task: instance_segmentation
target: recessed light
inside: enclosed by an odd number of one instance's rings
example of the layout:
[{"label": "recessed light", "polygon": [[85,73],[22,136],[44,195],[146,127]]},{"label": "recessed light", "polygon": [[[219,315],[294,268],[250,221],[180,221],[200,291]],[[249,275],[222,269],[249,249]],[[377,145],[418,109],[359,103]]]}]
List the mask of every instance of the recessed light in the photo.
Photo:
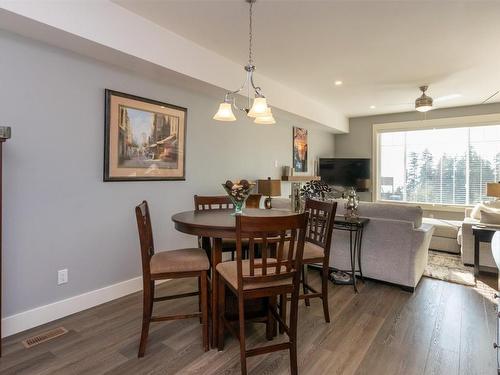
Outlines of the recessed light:
[{"label": "recessed light", "polygon": [[377,107],[374,105],[370,105],[369,109],[370,107],[370,109],[374,109]]},{"label": "recessed light", "polygon": [[339,80],[337,80],[334,82],[335,86],[341,86],[343,83],[343,81]]}]

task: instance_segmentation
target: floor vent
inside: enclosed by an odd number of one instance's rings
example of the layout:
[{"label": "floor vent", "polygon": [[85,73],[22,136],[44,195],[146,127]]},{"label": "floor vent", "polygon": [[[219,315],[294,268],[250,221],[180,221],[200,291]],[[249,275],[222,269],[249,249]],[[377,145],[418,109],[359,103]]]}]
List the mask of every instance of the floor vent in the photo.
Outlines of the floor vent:
[{"label": "floor vent", "polygon": [[26,339],[26,340],[21,341],[25,347],[26,348],[30,348],[37,345],[55,338],[65,334],[68,332],[64,327],[59,327],[40,334]]}]

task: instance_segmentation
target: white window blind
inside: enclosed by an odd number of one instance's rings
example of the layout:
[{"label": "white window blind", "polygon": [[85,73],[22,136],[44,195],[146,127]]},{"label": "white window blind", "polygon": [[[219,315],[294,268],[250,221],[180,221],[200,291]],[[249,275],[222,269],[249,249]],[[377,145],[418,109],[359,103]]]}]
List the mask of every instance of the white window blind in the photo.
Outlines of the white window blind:
[{"label": "white window blind", "polygon": [[387,132],[380,133],[378,138],[379,166],[377,179],[379,199],[421,203],[452,205],[472,205],[492,198],[485,197],[486,183],[500,180],[500,125],[479,126]]}]

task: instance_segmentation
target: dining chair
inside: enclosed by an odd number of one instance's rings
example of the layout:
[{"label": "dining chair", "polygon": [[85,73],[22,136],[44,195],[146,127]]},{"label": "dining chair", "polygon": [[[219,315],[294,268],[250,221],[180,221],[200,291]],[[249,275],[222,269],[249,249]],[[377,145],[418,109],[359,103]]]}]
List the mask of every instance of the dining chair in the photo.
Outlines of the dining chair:
[{"label": "dining chair", "polygon": [[247,199],[245,203],[245,207],[248,208],[260,208],[260,204],[262,196],[262,194],[250,194]]},{"label": "dining chair", "polygon": [[[208,297],[207,272],[209,268],[209,261],[205,251],[199,248],[192,248],[164,251],[155,253],[152,228],[148,204],[145,200],[135,208],[139,234],[143,276],[143,308],[142,329],[139,348],[138,357],[144,356],[151,322],[158,322],[199,317],[202,324],[202,339],[204,351],[208,351]],[[181,315],[157,316],[152,315],[154,302],[158,302],[186,297],[199,295],[198,302],[199,312]],[[198,291],[167,296],[155,297],[155,281],[160,280],[184,278],[194,277],[198,278]]]},{"label": "dining chair", "polygon": [[[218,335],[218,350],[223,350],[225,329],[227,329],[239,339],[240,351],[241,373],[246,375],[247,371],[246,361],[248,357],[283,350],[289,350],[291,374],[297,374],[297,321],[300,279],[300,273],[307,221],[307,213],[277,217],[256,217],[236,215],[236,260],[218,264],[216,269],[219,274],[218,307],[219,314]],[[267,309],[267,322],[277,320],[279,325],[288,336],[288,341],[264,346],[247,349],[245,334],[245,301],[264,297],[268,298]],[[285,294],[291,294],[291,302],[290,319],[288,323],[278,313],[275,302],[277,297]],[[238,321],[232,321],[225,315],[225,300],[226,290],[236,296],[238,308]],[[243,260],[243,239],[248,239],[249,247],[249,259]],[[255,241],[261,242],[261,258],[255,258]],[[285,242],[289,242],[289,246],[292,250],[286,258],[284,254]],[[295,245],[297,249],[295,259],[291,258]],[[273,337],[268,335],[268,329],[265,334],[269,340]],[[238,329],[232,326],[237,323]],[[269,257],[272,251],[274,257]]]},{"label": "dining chair", "polygon": [[[234,205],[228,196],[204,196],[194,195],[194,199],[195,211],[216,210],[225,210],[234,209]],[[231,253],[231,260],[234,260],[234,258],[236,247],[234,239],[222,239],[222,252]],[[201,248],[201,238],[199,238],[199,243]]]},{"label": "dining chair", "polygon": [[[338,202],[320,201],[307,198],[304,211],[309,215],[302,264],[302,272],[301,282],[303,289],[303,294],[298,297],[304,299],[306,306],[310,306],[310,298],[321,298],[322,302],[325,321],[329,324],[330,320],[328,301],[328,281],[330,252],[334,220]],[[313,287],[309,285],[307,275],[307,264],[321,264],[321,292],[319,292]],[[281,296],[280,301],[281,315],[286,317],[286,296]],[[287,254],[288,247],[284,247]]]}]

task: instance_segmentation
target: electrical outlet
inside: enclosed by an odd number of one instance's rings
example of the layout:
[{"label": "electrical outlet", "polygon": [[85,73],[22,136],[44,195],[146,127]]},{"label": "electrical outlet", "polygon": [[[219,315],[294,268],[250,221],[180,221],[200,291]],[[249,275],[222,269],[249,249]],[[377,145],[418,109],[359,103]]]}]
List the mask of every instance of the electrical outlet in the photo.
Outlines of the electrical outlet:
[{"label": "electrical outlet", "polygon": [[57,281],[58,285],[64,284],[68,282],[68,270],[66,269],[61,269],[63,270],[59,270],[57,276],[58,274],[58,279]]}]

